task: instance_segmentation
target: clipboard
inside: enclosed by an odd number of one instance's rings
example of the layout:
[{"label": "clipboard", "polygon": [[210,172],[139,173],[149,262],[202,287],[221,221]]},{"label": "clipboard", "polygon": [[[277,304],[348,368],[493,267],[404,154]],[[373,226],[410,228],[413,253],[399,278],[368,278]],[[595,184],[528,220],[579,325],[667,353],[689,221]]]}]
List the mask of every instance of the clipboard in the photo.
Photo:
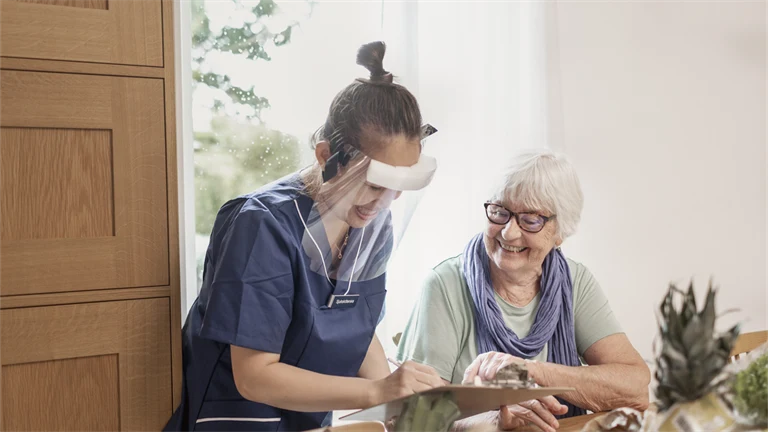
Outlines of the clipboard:
[{"label": "clipboard", "polygon": [[361,422],[355,423],[334,426],[330,426],[323,428],[314,429],[306,432],[387,432],[385,425],[380,422]]},{"label": "clipboard", "polygon": [[[448,385],[426,391],[418,394],[437,394],[447,392],[452,392],[461,413],[459,420],[488,411],[496,410],[503,405],[510,405],[529,400],[575,391],[572,387],[547,387],[521,388],[498,386],[454,385]],[[409,396],[383,404],[362,410],[343,416],[339,420],[362,421],[374,421],[385,422],[401,413],[404,402]]]}]

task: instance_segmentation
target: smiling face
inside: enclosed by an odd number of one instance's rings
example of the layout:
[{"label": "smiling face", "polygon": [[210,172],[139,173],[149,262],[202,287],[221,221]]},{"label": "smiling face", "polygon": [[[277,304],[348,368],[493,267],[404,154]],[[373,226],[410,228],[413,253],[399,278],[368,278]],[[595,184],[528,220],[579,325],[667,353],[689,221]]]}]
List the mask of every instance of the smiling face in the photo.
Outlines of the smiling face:
[{"label": "smiling face", "polygon": [[[343,197],[331,205],[333,213],[352,228],[361,228],[367,225],[377,217],[383,209],[388,209],[392,202],[400,196],[401,192],[381,187],[368,183],[365,179],[367,164],[358,164],[350,163],[348,167],[344,168],[337,177],[329,182],[328,187],[346,191]],[[412,166],[418,162],[421,151],[420,139],[399,134],[385,137],[375,133],[366,133],[361,141],[360,145],[364,153],[371,158],[388,165],[397,166]],[[322,158],[323,162],[330,156],[330,152],[326,150],[326,154],[318,153],[318,161]],[[327,143],[323,145],[327,148]]]},{"label": "smiling face", "polygon": [[[516,274],[541,274],[543,261],[552,249],[562,242],[557,234],[557,224],[556,219],[551,220],[546,223],[541,231],[534,233],[524,231],[518,225],[516,220],[513,216],[504,226],[487,221],[484,234],[485,248],[493,267],[509,276]],[[508,203],[504,204],[499,203],[514,213],[535,213],[548,217],[554,216],[545,210],[534,209]]]},{"label": "smiling face", "polygon": [[[369,133],[361,141],[361,146],[370,157],[385,164],[395,166],[411,166],[417,163],[419,159],[421,148],[419,140],[414,138],[409,138],[401,134],[386,137],[382,137]],[[389,208],[392,202],[400,196],[401,192],[388,189],[365,182],[358,190],[345,217],[347,224],[354,228],[361,228],[367,225],[379,215],[380,211]]]}]

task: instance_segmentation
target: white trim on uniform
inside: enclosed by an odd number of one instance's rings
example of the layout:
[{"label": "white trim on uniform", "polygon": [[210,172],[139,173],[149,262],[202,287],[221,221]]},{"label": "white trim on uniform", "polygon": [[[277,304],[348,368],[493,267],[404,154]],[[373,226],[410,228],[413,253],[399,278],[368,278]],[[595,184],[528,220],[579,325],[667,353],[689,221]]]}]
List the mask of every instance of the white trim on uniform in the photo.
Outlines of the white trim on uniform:
[{"label": "white trim on uniform", "polygon": [[282,418],[246,418],[224,417],[214,417],[210,418],[205,418],[197,419],[195,423],[200,423],[218,421],[234,421],[257,422],[279,422]]}]

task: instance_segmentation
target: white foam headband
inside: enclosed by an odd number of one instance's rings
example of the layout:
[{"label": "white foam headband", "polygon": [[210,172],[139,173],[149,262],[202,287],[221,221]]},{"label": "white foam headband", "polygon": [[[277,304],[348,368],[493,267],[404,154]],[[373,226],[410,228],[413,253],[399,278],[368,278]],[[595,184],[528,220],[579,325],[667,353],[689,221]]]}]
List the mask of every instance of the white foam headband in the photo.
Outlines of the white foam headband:
[{"label": "white foam headband", "polygon": [[409,167],[401,166],[393,166],[371,159],[367,172],[366,180],[372,184],[392,190],[401,191],[419,190],[424,188],[431,182],[437,167],[436,159],[430,156],[425,155],[421,155],[417,163]]}]

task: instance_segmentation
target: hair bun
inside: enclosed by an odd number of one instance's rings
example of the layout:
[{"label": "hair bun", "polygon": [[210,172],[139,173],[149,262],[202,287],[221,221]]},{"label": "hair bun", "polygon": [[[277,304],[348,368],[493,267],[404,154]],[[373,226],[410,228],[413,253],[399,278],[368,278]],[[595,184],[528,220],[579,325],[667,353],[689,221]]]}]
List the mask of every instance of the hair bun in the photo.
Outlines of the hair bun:
[{"label": "hair bun", "polygon": [[370,73],[370,82],[386,82],[391,83],[393,80],[393,75],[383,68],[383,60],[386,50],[386,46],[384,42],[380,41],[376,41],[361,46],[358,51],[356,62],[357,64],[365,67]]}]

